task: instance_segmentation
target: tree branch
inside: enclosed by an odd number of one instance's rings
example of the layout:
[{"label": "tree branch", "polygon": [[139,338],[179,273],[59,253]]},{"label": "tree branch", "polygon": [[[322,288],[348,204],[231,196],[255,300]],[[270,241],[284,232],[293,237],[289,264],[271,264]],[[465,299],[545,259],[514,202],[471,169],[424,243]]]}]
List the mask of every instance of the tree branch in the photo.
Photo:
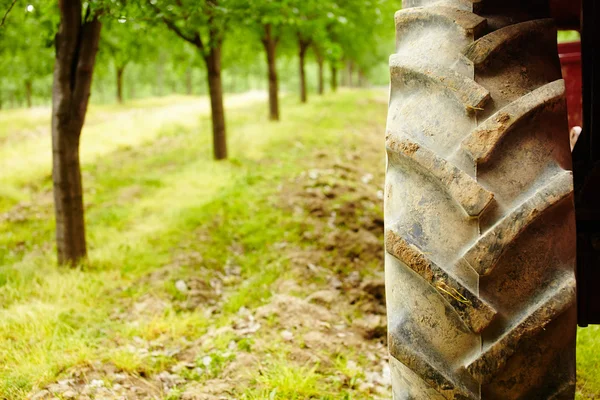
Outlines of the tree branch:
[{"label": "tree branch", "polygon": [[5,13],[1,21],[0,22],[0,26],[1,28],[4,24],[8,16],[8,15],[11,11],[15,4],[16,4],[17,0],[13,0],[9,7]]},{"label": "tree branch", "polygon": [[299,32],[298,31],[297,35],[299,43],[300,51],[301,53],[305,53],[311,45],[313,43],[312,39],[304,39],[301,33]]},{"label": "tree branch", "polygon": [[[201,50],[202,53],[204,53],[204,46],[200,36],[196,31],[193,37],[188,36],[171,20],[164,16],[161,17],[161,18],[168,28],[170,30],[176,34],[181,38],[192,44]],[[148,0],[148,4],[154,9],[157,14],[162,14],[161,10],[154,4]]]},{"label": "tree branch", "polygon": [[74,70],[77,64],[79,40],[81,25],[81,2],[76,0],[59,0],[60,22],[59,29],[55,38],[56,55],[55,70],[55,85],[61,86],[60,92],[64,94],[68,93],[70,97],[75,84]]},{"label": "tree branch", "polygon": [[79,108],[78,112],[82,125],[90,95],[93,72],[100,38],[101,24],[98,18],[98,14],[96,12],[93,17],[82,25],[79,46],[79,54],[76,68],[74,72],[75,78],[75,86],[73,90],[73,99],[75,103]]},{"label": "tree branch", "polygon": [[[208,6],[205,12],[208,21],[208,25],[209,37],[208,36],[209,44],[209,52],[212,51],[212,48],[221,48],[223,41],[223,33],[221,27],[217,26],[217,22],[215,19],[214,11],[218,6],[218,0],[208,0],[207,3]],[[220,23],[226,24],[225,20]]]}]

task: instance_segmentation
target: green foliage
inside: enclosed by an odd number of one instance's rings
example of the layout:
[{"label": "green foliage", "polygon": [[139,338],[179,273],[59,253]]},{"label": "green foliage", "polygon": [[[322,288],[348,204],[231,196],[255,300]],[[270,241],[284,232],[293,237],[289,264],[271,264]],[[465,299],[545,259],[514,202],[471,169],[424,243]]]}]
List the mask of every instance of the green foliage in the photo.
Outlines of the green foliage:
[{"label": "green foliage", "polygon": [[140,2],[138,12],[146,18],[153,19],[158,22],[163,22],[174,33],[182,39],[190,43],[196,47],[204,58],[208,57],[211,49],[220,47],[230,27],[244,10],[242,0],[156,0],[148,2]]},{"label": "green foliage", "polygon": [[4,26],[0,30],[0,101],[9,99],[16,103],[24,102],[27,95],[27,86],[31,86],[31,96],[49,98],[48,86],[51,80],[54,52],[53,48],[54,26],[57,22],[57,14],[50,2],[39,0],[32,0],[26,3],[20,1],[15,4]]},{"label": "green foliage", "polygon": [[[224,90],[230,92],[266,88],[266,71],[264,51],[261,44],[267,23],[271,27],[278,43],[277,50],[281,89],[289,91],[297,91],[297,41],[299,35],[311,43],[316,55],[340,68],[350,60],[375,83],[384,85],[387,55],[393,50],[393,15],[398,3],[390,0],[219,0],[187,1],[157,0],[152,2],[141,0],[123,2],[94,0],[89,4],[102,12],[101,19],[103,26],[92,91],[92,103],[115,102],[116,70],[124,68],[123,90],[126,99],[177,93],[207,94],[203,57],[214,43],[223,41]],[[35,0],[18,0],[0,31],[0,104],[2,108],[24,106],[30,91],[34,105],[50,105],[54,56],[53,39],[58,26],[58,12],[55,1]],[[174,23],[174,28],[191,40],[183,40],[163,22],[165,18]],[[314,73],[310,72],[313,54],[309,53],[309,88],[316,85]],[[197,38],[202,42],[204,51],[194,43]]]},{"label": "green foliage", "polygon": [[137,63],[148,61],[150,62],[154,61],[154,55],[157,50],[156,42],[151,40],[152,37],[147,25],[136,20],[128,21],[126,17],[120,17],[116,19],[112,18],[105,18],[103,21],[103,27],[101,39],[101,44],[99,48],[99,56],[110,58],[117,68],[124,67],[130,62]]},{"label": "green foliage", "polygon": [[580,39],[580,33],[577,31],[571,30],[569,31],[558,31],[558,42],[561,43],[566,42],[579,41]]}]

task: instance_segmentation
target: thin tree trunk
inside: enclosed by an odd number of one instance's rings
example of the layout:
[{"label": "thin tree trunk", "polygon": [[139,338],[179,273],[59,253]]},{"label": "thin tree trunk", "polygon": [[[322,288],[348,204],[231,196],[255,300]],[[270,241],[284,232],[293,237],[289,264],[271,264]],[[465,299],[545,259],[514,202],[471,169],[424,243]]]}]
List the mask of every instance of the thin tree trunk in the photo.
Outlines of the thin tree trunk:
[{"label": "thin tree trunk", "polygon": [[269,109],[269,119],[275,121],[279,120],[279,109],[278,86],[278,79],[276,65],[276,50],[277,42],[273,36],[270,23],[264,26],[265,30],[265,35],[262,42],[265,50],[268,68],[268,77]]},{"label": "thin tree trunk", "polygon": [[337,68],[335,64],[332,64],[331,67],[331,88],[332,92],[336,92],[338,83],[337,82]]},{"label": "thin tree trunk", "polygon": [[193,79],[192,70],[191,66],[188,66],[186,70],[186,94],[188,95],[192,95],[193,93]]},{"label": "thin tree trunk", "polygon": [[362,70],[359,69],[358,72],[358,85],[359,87],[363,87],[364,83],[364,73],[363,75]]},{"label": "thin tree trunk", "polygon": [[305,72],[305,58],[306,52],[309,46],[310,42],[303,39],[299,37],[299,62],[300,84],[300,98],[302,103],[307,103],[306,73]]},{"label": "thin tree trunk", "polygon": [[209,91],[211,103],[211,110],[213,133],[213,151],[215,160],[227,159],[227,154],[226,131],[223,98],[223,91],[221,69],[221,48],[220,45],[211,48],[207,57],[205,58],[207,67],[207,72]]},{"label": "thin tree trunk", "polygon": [[25,91],[27,107],[30,108],[32,107],[32,83],[30,80],[26,80],[24,83],[25,87]]},{"label": "thin tree trunk", "polygon": [[230,92],[232,93],[236,93],[238,92],[237,83],[238,82],[237,80],[238,76],[235,70],[232,70],[231,77]]},{"label": "thin tree trunk", "polygon": [[348,82],[348,86],[351,87],[353,87],[354,86],[353,81],[353,72],[354,66],[352,61],[350,59],[347,64]]},{"label": "thin tree trunk", "polygon": [[324,59],[322,54],[318,46],[314,44],[313,49],[317,61],[318,67],[318,94],[323,96],[324,92]]},{"label": "thin tree trunk", "polygon": [[318,91],[319,95],[323,95],[324,93],[324,72],[323,59],[319,57],[317,60],[318,64]]},{"label": "thin tree trunk", "polygon": [[[218,0],[206,0],[209,6],[206,12],[207,19],[208,35],[209,39],[206,46],[204,43],[201,36],[198,32],[191,36],[186,34],[180,30],[174,21],[163,16],[163,20],[169,29],[175,33],[180,37],[194,45],[201,52],[207,68],[207,76],[211,105],[211,111],[213,134],[213,148],[214,158],[218,160],[227,159],[226,131],[223,98],[223,86],[221,70],[221,54],[223,37],[214,18],[213,10],[217,8],[218,4]],[[161,11],[150,1],[150,6],[154,7],[157,12]]]},{"label": "thin tree trunk", "polygon": [[122,66],[117,66],[116,69],[116,73],[117,93],[117,100],[119,104],[123,104],[123,76],[125,67],[124,65]]},{"label": "thin tree trunk", "polygon": [[92,77],[100,34],[101,26],[96,14],[91,18],[89,7],[83,20],[81,0],[59,0],[59,6],[61,19],[58,33],[55,40],[56,48],[56,57],[54,71],[52,117],[53,181],[56,221],[56,233],[58,260],[59,264],[74,264],[86,256],[83,196],[79,155],[79,146],[81,130],[84,122],[91,89]]},{"label": "thin tree trunk", "polygon": [[162,96],[164,92],[164,68],[165,70],[164,62],[165,64],[164,58],[165,58],[163,53],[161,52],[159,55],[158,65],[156,79],[157,80],[155,92],[158,96]]}]

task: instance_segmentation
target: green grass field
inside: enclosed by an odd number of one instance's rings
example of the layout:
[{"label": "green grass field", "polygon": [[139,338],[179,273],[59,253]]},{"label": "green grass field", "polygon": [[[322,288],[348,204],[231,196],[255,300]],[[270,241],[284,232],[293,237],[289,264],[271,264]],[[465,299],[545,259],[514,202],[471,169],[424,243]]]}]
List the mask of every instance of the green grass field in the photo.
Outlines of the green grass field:
[{"label": "green grass field", "polygon": [[[197,399],[227,397],[245,399],[357,399],[390,397],[383,339],[377,329],[384,321],[378,283],[382,274],[381,194],[384,169],[383,139],[387,97],[385,90],[364,90],[310,98],[309,105],[300,106],[295,99],[283,98],[282,123],[267,123],[264,94],[233,95],[227,100],[230,160],[213,162],[207,101],[203,98],[171,97],[141,101],[120,106],[92,106],[81,140],[89,261],[75,270],[55,265],[49,138],[47,109],[0,111],[0,399],[57,398]],[[600,398],[600,329],[593,327],[579,330],[578,351],[579,398]]]}]

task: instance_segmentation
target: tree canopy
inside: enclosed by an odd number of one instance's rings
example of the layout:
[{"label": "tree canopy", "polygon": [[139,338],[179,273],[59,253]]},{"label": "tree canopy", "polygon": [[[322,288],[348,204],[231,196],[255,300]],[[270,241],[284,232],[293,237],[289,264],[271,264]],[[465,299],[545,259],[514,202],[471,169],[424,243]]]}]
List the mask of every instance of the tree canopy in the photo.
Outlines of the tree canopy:
[{"label": "tree canopy", "polygon": [[[298,92],[297,56],[298,34],[311,43],[307,52],[308,91],[317,90],[317,57],[323,58],[325,64],[341,69],[352,62],[355,75],[360,70],[371,83],[384,84],[387,78],[382,72],[393,41],[393,12],[398,6],[398,2],[386,0],[203,0],[152,0],[104,1],[94,0],[89,4],[104,11],[100,18],[103,24],[92,101],[107,102],[117,101],[118,83],[117,69],[122,69],[122,95],[124,99],[173,93],[207,94],[205,58],[215,44],[222,44],[222,67],[225,92],[267,88],[268,79],[263,43],[267,26],[276,41],[277,56],[275,63],[279,72],[279,90]],[[0,29],[0,102],[3,108],[49,104],[52,81],[52,67],[54,60],[54,41],[59,17],[57,2],[38,0],[0,0],[0,18],[5,20]]]}]

